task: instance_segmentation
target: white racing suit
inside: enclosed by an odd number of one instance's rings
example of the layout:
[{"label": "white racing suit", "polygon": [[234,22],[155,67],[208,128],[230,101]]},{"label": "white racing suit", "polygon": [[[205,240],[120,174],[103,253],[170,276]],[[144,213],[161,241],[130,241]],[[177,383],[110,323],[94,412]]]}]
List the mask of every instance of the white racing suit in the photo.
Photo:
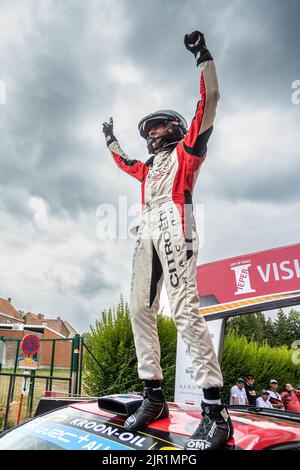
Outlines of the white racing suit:
[{"label": "white racing suit", "polygon": [[160,364],[160,348],[156,318],[158,311],[161,288],[164,280],[174,322],[190,353],[195,373],[196,384],[201,388],[220,387],[224,384],[220,368],[204,318],[198,313],[199,303],[196,281],[196,265],[198,250],[198,238],[192,208],[192,193],[199,171],[207,152],[207,143],[212,131],[216,108],[219,97],[218,84],[214,62],[210,60],[200,64],[200,89],[201,99],[198,103],[197,109],[187,134],[173,150],[164,150],[151,157],[146,163],[128,158],[116,140],[108,145],[114,159],[120,168],[141,182],[143,211],[133,261],[131,287],[130,310],[138,363],[139,378],[145,380],[162,380],[163,376]]}]

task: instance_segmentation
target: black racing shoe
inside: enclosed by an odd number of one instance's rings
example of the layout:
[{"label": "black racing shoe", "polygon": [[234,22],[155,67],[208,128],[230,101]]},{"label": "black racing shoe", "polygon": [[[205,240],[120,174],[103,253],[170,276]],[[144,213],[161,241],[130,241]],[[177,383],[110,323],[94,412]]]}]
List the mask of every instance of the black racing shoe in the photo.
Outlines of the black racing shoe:
[{"label": "black racing shoe", "polygon": [[161,388],[157,389],[153,389],[149,387],[145,387],[143,394],[143,401],[142,403],[135,413],[128,417],[124,424],[124,427],[133,431],[137,431],[145,428],[147,425],[156,420],[166,418],[169,416],[169,410],[163,392]]},{"label": "black racing shoe", "polygon": [[187,441],[185,446],[185,450],[214,450],[222,448],[225,443],[233,436],[233,428],[230,416],[225,405],[213,405],[202,402],[202,419],[196,431]]}]

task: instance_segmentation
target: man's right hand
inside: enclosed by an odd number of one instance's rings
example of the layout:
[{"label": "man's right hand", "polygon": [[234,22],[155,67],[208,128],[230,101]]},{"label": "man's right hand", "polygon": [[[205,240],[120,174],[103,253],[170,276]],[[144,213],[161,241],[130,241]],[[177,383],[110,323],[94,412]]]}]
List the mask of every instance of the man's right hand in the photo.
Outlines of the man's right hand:
[{"label": "man's right hand", "polygon": [[186,48],[194,54],[201,48],[199,47],[206,47],[205,41],[204,34],[198,31],[194,31],[194,32],[185,35],[184,41]]},{"label": "man's right hand", "polygon": [[107,146],[108,145],[114,141],[116,141],[117,140],[113,133],[113,119],[111,116],[108,122],[104,122],[103,125],[102,130],[105,136],[106,142]]},{"label": "man's right hand", "polygon": [[194,32],[185,35],[184,40],[185,47],[191,52],[193,53],[195,57],[197,62],[197,66],[202,62],[209,60],[213,60],[211,55],[207,48],[205,41],[205,38],[203,33],[198,31],[194,31]]}]

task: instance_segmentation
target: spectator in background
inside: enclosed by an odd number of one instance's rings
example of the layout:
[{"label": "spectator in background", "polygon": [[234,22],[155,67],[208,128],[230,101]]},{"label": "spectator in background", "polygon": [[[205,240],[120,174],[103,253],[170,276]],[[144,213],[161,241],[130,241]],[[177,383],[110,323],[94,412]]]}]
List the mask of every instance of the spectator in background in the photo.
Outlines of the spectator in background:
[{"label": "spectator in background", "polygon": [[255,379],[253,375],[251,374],[247,374],[246,377],[245,389],[249,405],[254,406],[256,406],[256,392],[254,388],[254,383]]},{"label": "spectator in background", "polygon": [[269,394],[270,392],[270,397],[269,399],[273,407],[273,408],[280,409],[284,409],[284,405],[283,405],[281,396],[279,392],[278,391],[278,384],[277,380],[273,379],[271,379],[269,385],[270,383]]},{"label": "spectator in background", "polygon": [[282,393],[281,394],[282,401],[286,411],[288,411],[300,413],[300,390],[293,388],[291,384],[285,384],[285,388],[286,390]]},{"label": "spectator in background", "polygon": [[273,407],[269,399],[270,397],[270,393],[267,389],[263,389],[261,393],[261,396],[256,399],[256,406],[260,408],[273,408]]},{"label": "spectator in background", "polygon": [[245,389],[245,381],[241,378],[239,378],[236,383],[237,384],[233,386],[230,391],[230,405],[248,405],[248,401]]}]

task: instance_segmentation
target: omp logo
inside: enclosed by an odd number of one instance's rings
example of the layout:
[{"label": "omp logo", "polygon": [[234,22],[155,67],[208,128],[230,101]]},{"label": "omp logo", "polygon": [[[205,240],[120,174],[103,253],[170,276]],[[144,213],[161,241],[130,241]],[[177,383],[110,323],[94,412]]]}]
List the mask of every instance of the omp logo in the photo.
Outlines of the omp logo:
[{"label": "omp logo", "polygon": [[6,104],[6,86],[5,81],[4,83],[1,79],[0,82],[0,104]]},{"label": "omp logo", "polygon": [[251,288],[249,269],[251,267],[251,263],[247,263],[249,264],[244,264],[236,266],[231,267],[231,268],[235,273],[236,286],[237,290],[236,289],[235,295],[239,295],[247,293],[256,292],[256,290]]},{"label": "omp logo", "polygon": [[189,442],[188,440],[187,447],[188,449],[203,450],[208,449],[211,445],[209,442],[201,440],[190,440]]},{"label": "omp logo", "polygon": [[216,422],[214,422],[211,429],[208,434],[208,437],[212,438],[217,428],[217,426]]}]

